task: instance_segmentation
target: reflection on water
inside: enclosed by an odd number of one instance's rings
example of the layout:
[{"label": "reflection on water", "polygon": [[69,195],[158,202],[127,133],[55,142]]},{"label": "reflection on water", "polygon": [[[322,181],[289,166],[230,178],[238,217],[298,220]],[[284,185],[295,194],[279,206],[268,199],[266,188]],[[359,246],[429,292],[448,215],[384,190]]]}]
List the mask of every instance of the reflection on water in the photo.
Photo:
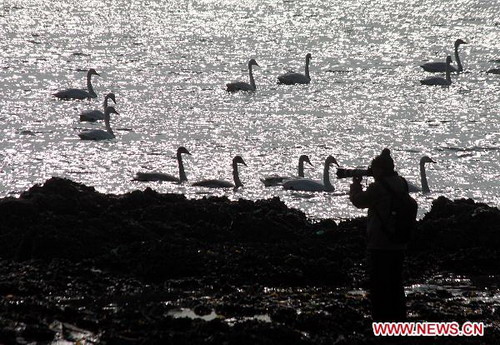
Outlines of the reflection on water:
[{"label": "reflection on water", "polygon": [[[362,214],[347,201],[348,181],[334,180],[338,194],[323,193],[299,195],[276,188],[264,188],[258,178],[274,173],[295,175],[297,158],[307,153],[315,167],[306,170],[306,177],[321,179],[323,159],[332,153],[343,167],[365,166],[385,146],[392,148],[398,171],[419,185],[419,158],[426,154],[438,162],[427,170],[431,194],[417,196],[422,212],[428,209],[433,199],[442,194],[452,198],[469,197],[495,205],[500,205],[500,136],[498,76],[484,73],[500,55],[496,22],[497,2],[493,0],[421,1],[346,1],[284,2],[275,0],[238,2],[230,1],[115,1],[111,7],[108,2],[90,1],[83,8],[77,0],[51,1],[8,1],[0,7],[0,105],[0,195],[15,194],[54,175],[65,176],[107,192],[120,193],[149,186],[161,192],[185,193],[190,197],[201,197],[207,190],[166,183],[130,183],[135,172],[145,169],[170,173],[178,171],[173,156],[178,146],[185,146],[193,155],[184,162],[190,182],[206,178],[231,178],[231,157],[240,153],[249,166],[240,170],[245,189],[237,192],[208,191],[232,197],[255,199],[276,196],[316,217],[347,218]],[[84,124],[77,121],[81,111],[101,107],[102,99],[110,90],[116,94],[118,116],[111,118],[117,139],[107,142],[93,143],[79,141],[77,134],[84,128],[103,128],[102,123]],[[466,73],[453,77],[453,85],[446,89],[419,86],[419,81],[428,75],[417,66],[424,61],[436,61],[450,53],[457,37],[469,42],[460,49]],[[58,101],[50,94],[66,87],[85,87],[85,71],[92,66],[102,75],[93,81],[98,98],[91,101]],[[226,94],[224,84],[247,76],[246,62],[255,57],[261,67],[255,71],[257,93]],[[312,53],[310,86],[276,86],[276,76],[290,70],[302,71],[305,52]],[[455,9],[452,17],[447,15],[450,5]]]}]

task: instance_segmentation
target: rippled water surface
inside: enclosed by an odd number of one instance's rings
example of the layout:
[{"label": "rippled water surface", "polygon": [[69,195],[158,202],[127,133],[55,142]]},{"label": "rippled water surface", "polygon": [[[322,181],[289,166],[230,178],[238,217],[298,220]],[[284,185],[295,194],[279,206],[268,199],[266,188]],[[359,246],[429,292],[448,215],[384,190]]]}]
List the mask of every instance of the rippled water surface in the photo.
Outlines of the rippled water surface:
[{"label": "rippled water surface", "polygon": [[[412,0],[274,1],[214,1],[85,1],[4,0],[0,5],[0,115],[1,195],[14,195],[51,176],[64,176],[96,187],[100,191],[119,193],[149,186],[161,192],[175,192],[198,198],[215,192],[186,185],[130,182],[137,170],[176,173],[175,149],[183,144],[193,155],[184,159],[189,180],[219,177],[231,178],[231,157],[240,153],[249,166],[241,169],[244,190],[217,192],[235,198],[259,199],[277,196],[314,217],[346,218],[365,213],[350,205],[347,198],[348,181],[334,180],[336,193],[292,193],[276,188],[264,188],[258,178],[275,173],[295,174],[299,154],[308,154],[314,166],[305,170],[308,177],[321,178],[325,156],[334,155],[343,167],[364,166],[385,147],[391,148],[399,172],[415,183],[420,180],[418,160],[427,154],[438,163],[426,167],[432,194],[418,196],[422,212],[428,210],[433,199],[442,194],[452,198],[466,197],[500,206],[500,101],[500,76],[484,72],[500,65],[499,16],[497,0],[460,0],[446,1]],[[82,110],[100,108],[104,94],[115,91],[119,115],[111,117],[117,138],[107,142],[83,142],[76,135],[85,128],[100,128],[102,124],[80,124],[78,116]],[[450,88],[420,86],[419,80],[429,76],[417,66],[424,61],[444,60],[458,37],[469,43],[459,48],[466,72],[454,77]],[[91,101],[58,101],[50,94],[66,87],[85,87],[85,71],[92,66],[102,75],[93,79],[98,98]],[[303,71],[305,53],[312,53],[311,69],[312,83],[307,86],[277,86],[276,76],[289,70]],[[228,81],[248,79],[246,63],[252,57],[261,65],[255,69],[256,93],[227,94],[223,88]]]}]

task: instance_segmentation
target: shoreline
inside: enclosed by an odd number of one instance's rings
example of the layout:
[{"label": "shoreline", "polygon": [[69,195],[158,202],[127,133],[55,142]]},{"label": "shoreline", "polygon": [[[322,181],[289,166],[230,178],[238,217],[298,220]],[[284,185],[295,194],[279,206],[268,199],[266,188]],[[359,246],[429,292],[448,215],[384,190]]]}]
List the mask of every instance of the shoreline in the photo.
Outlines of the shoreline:
[{"label": "shoreline", "polygon": [[[35,185],[19,197],[0,199],[0,215],[3,220],[0,247],[1,258],[0,289],[4,311],[0,316],[0,342],[10,343],[16,336],[32,341],[51,341],[65,335],[54,328],[55,321],[89,331],[101,343],[149,343],[170,341],[174,343],[213,343],[202,340],[212,336],[219,343],[241,336],[270,344],[299,343],[377,343],[371,332],[365,288],[364,236],[366,217],[338,222],[329,219],[312,222],[303,212],[289,208],[277,198],[254,201],[243,200],[231,201],[225,197],[212,197],[190,200],[179,194],[160,194],[150,189],[118,195],[100,194],[92,188],[62,178],[51,178],[42,185]],[[448,275],[469,280],[473,294],[485,287],[494,294],[499,292],[500,226],[500,209],[466,199],[451,201],[440,196],[418,224],[417,234],[408,251],[406,276],[410,321],[422,320],[481,321],[498,326],[487,328],[483,341],[488,342],[500,336],[500,313],[495,301],[476,303],[469,297],[459,301],[444,286]],[[437,289],[421,292],[417,285],[432,281]],[[35,313],[28,312],[27,305],[35,308]],[[12,326],[20,323],[26,326],[17,329]],[[415,338],[415,343],[424,342],[424,338]],[[464,305],[468,305],[469,313],[463,313]]]}]

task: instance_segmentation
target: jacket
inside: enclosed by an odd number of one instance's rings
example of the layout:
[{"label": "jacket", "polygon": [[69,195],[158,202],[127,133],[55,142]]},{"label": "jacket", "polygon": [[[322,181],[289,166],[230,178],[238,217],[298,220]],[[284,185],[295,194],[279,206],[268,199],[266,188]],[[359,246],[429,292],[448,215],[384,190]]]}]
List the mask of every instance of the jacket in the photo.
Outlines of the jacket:
[{"label": "jacket", "polygon": [[[352,184],[349,192],[350,201],[358,208],[368,208],[367,227],[367,249],[372,250],[406,250],[406,244],[396,243],[390,240],[384,231],[382,219],[386,222],[389,218],[391,210],[392,196],[380,182],[375,181],[369,185],[365,192],[360,184]],[[407,187],[406,182],[399,175],[395,174],[384,178],[384,181],[396,192],[407,192]]]}]

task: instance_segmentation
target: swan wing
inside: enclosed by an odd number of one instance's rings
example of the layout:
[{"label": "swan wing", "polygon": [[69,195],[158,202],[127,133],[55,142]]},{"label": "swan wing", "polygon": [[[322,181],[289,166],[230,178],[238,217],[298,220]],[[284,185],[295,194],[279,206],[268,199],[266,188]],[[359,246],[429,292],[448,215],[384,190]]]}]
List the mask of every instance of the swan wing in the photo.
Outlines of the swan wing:
[{"label": "swan wing", "polygon": [[[429,62],[419,66],[422,68],[426,71],[435,73],[440,72],[446,72],[446,62]],[[449,66],[450,72],[457,72],[457,69],[453,66]]]},{"label": "swan wing", "polygon": [[284,176],[272,175],[273,176],[268,176],[261,179],[260,179],[263,184],[267,187],[276,186],[282,185],[284,181],[291,179],[292,178],[288,176]]},{"label": "swan wing", "polygon": [[278,83],[281,84],[289,85],[298,84],[309,84],[311,80],[304,75],[300,73],[290,72],[278,76]]},{"label": "swan wing", "polygon": [[286,190],[310,191],[323,191],[326,189],[325,188],[324,184],[320,181],[313,180],[307,179],[295,179],[293,180],[288,180],[283,183],[283,188]]},{"label": "swan wing", "polygon": [[100,130],[92,130],[90,131],[86,131],[78,134],[81,139],[84,140],[106,140],[115,138],[115,136],[111,134],[106,131]]},{"label": "swan wing", "polygon": [[97,96],[95,95],[91,95],[88,91],[81,89],[68,89],[60,91],[59,91],[52,95],[60,99],[79,99],[81,100],[89,98],[94,98]]},{"label": "swan wing", "polygon": [[102,111],[98,110],[89,110],[87,111],[83,111],[80,115],[80,121],[85,122],[83,121],[94,122],[98,120],[104,120],[104,114]]},{"label": "swan wing", "polygon": [[204,180],[193,183],[192,186],[198,186],[212,188],[227,188],[234,187],[234,184],[230,182],[223,180],[218,180],[212,179],[214,180]]},{"label": "swan wing", "polygon": [[430,86],[437,85],[450,85],[451,83],[451,82],[444,78],[440,77],[430,77],[432,78],[427,78],[423,80],[420,81],[422,85],[432,85]]},{"label": "swan wing", "polygon": [[411,182],[407,181],[408,187],[408,191],[411,192],[420,192],[421,190],[422,189],[415,184]]},{"label": "swan wing", "polygon": [[179,178],[169,174],[159,173],[154,173],[156,172],[151,173],[145,172],[137,172],[135,177],[134,180],[143,182],[148,181],[161,181],[180,182]]},{"label": "swan wing", "polygon": [[248,83],[242,82],[234,82],[226,84],[227,90],[228,92],[247,91],[252,91],[256,90]]}]

